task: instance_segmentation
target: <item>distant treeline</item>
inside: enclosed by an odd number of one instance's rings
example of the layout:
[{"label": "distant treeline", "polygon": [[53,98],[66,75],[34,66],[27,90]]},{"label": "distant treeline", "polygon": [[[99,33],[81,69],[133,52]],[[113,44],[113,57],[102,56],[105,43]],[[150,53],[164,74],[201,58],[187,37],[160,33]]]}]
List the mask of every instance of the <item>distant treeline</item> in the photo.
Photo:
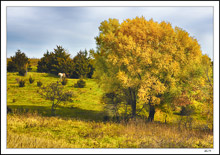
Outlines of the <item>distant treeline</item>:
[{"label": "distant treeline", "polygon": [[[57,48],[52,52],[47,51],[41,59],[34,59],[31,62],[29,58],[23,53],[19,50],[15,53],[15,56],[11,56],[13,57],[7,59],[7,71],[10,72],[19,72],[20,75],[24,75],[26,72],[31,70],[31,66],[37,66],[37,70],[38,72],[42,72],[51,73],[57,75],[59,72],[66,73],[67,77],[76,78],[91,78],[93,73],[94,69],[93,65],[94,61],[89,55],[87,51],[88,50],[83,51],[79,51],[75,57],[71,58],[71,55],[67,53],[63,47],[61,46],[57,46]],[[91,53],[95,51],[91,50],[88,52]]]}]

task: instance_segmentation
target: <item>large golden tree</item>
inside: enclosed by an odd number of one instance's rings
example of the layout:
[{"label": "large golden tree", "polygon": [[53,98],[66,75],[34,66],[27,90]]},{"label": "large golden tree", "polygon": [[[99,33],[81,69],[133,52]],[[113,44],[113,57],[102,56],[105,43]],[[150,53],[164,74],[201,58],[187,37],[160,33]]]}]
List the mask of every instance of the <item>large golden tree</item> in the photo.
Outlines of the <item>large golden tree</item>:
[{"label": "large golden tree", "polygon": [[131,107],[131,115],[135,117],[137,110],[137,106],[140,107],[145,105],[149,105],[149,114],[148,118],[152,121],[154,118],[155,106],[166,103],[173,104],[174,102],[180,104],[190,104],[192,100],[190,98],[189,89],[186,85],[194,78],[198,78],[201,74],[198,67],[201,63],[202,57],[200,46],[195,38],[191,37],[187,32],[177,27],[173,28],[170,23],[164,22],[159,23],[152,20],[147,21],[144,17],[137,17],[134,19],[127,19],[120,24],[117,19],[111,19],[102,22],[99,28],[100,34],[96,37],[97,51],[94,55],[96,61],[95,66],[96,69],[94,77],[98,78],[101,85],[106,92],[116,92],[122,94],[124,97],[124,102]]}]

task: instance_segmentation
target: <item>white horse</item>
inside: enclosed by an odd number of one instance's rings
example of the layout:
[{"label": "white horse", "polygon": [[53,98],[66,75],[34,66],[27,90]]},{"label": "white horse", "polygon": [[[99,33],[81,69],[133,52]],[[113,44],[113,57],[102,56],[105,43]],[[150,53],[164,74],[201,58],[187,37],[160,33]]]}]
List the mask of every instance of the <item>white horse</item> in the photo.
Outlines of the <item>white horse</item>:
[{"label": "white horse", "polygon": [[66,77],[65,73],[58,73],[58,77],[59,75],[61,80],[63,77]]}]

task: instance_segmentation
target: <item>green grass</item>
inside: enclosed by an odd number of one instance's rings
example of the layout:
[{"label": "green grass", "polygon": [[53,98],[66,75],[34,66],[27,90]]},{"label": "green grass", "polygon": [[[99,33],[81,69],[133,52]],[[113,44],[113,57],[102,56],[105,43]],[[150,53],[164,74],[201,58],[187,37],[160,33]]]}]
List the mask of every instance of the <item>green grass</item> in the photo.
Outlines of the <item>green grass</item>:
[{"label": "green grass", "polygon": [[[73,88],[78,79],[68,79],[67,83],[64,87],[65,90],[73,91],[77,96],[73,98],[73,102],[68,102],[65,104],[60,104],[56,111],[56,117],[51,117],[51,101],[46,100],[38,94],[39,87],[37,85],[37,81],[41,81],[44,86],[52,82],[55,82],[59,80],[58,76],[46,73],[36,73],[36,62],[32,62],[35,69],[30,72],[25,77],[17,75],[19,73],[7,73],[7,106],[11,108],[13,112],[7,115],[7,147],[10,148],[213,148],[213,133],[196,129],[199,126],[206,125],[205,118],[198,114],[194,116],[193,129],[185,128],[183,124],[178,124],[178,122],[182,117],[176,114],[168,115],[167,120],[167,124],[164,124],[165,116],[163,112],[157,110],[154,123],[147,123],[142,120],[135,121],[131,121],[127,124],[123,123],[103,122],[103,117],[107,114],[104,110],[104,105],[100,101],[103,92],[94,79],[86,79],[86,84],[85,88]],[[19,87],[16,78],[21,78],[26,80],[25,87]],[[35,80],[31,85],[28,79],[30,76]]]},{"label": "green grass", "polygon": [[[37,81],[41,81],[44,86],[52,82],[55,82],[59,80],[59,77],[51,74],[46,73],[28,72],[27,76],[25,77],[20,76],[16,73],[7,73],[7,104],[10,108],[15,109],[21,109],[36,110],[46,116],[50,116],[50,110],[52,102],[43,98],[36,91],[40,89],[37,85]],[[101,120],[104,114],[103,110],[103,106],[100,102],[100,98],[102,94],[101,89],[97,87],[96,83],[93,79],[89,79],[85,80],[86,82],[86,88],[74,88],[74,84],[76,83],[77,79],[68,79],[68,83],[64,87],[65,90],[69,90],[75,92],[76,96],[73,100],[73,102],[69,102],[62,104],[57,108],[56,113],[58,116],[69,117],[77,117],[92,120]],[[26,80],[25,87],[19,87],[16,78],[21,78]],[[29,83],[28,78],[31,76],[35,81],[31,84]]]}]

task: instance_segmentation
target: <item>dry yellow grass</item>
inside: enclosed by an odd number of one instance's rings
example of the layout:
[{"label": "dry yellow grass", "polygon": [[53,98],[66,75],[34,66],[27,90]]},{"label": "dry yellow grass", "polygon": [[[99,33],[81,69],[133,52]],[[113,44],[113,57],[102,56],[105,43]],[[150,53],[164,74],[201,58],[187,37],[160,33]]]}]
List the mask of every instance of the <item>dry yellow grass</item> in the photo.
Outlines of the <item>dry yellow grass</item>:
[{"label": "dry yellow grass", "polygon": [[174,126],[158,123],[147,123],[142,120],[132,120],[127,123],[119,123],[107,122],[107,123],[91,121],[83,121],[74,119],[54,117],[43,117],[36,114],[27,113],[25,114],[13,114],[7,115],[7,147],[10,148],[213,148],[213,138],[212,133],[203,131],[184,129],[185,128],[179,129],[178,126],[172,125]]}]

